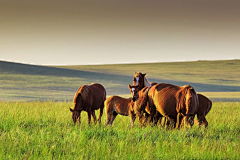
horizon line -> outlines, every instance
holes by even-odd
[[[128,65],[141,64],[147,64],[164,63],[171,63],[188,62],[193,62],[210,61],[225,61],[236,60],[240,60],[240,59],[230,58],[226,59],[210,60],[181,60],[165,61],[155,61],[139,62],[126,62],[110,63],[96,63],[80,64],[39,64],[31,63],[16,61],[0,59],[0,61],[4,62],[13,63],[23,64],[27,65],[44,66],[52,66],[50,67],[59,66],[89,66],[112,65],[125,65],[130,64]]]

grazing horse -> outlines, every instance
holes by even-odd
[[[111,126],[114,120],[118,114],[125,116],[130,116],[132,125],[133,125],[136,117],[133,110],[133,105],[132,98],[128,98],[128,99],[117,96],[110,96],[105,102],[105,108],[107,116],[106,125],[110,124]]]
[[[197,111],[198,107],[198,97],[193,87],[192,87],[188,85],[182,87],[164,83],[159,83],[159,84],[152,86],[149,90],[147,96],[146,95],[146,91],[143,99],[147,99],[147,100],[149,104],[151,121],[156,113],[157,112],[158,112],[167,119],[169,118],[174,120],[176,128],[179,128],[181,122],[184,117],[186,124],[192,126],[194,123],[194,117]],[[141,115],[143,109],[145,105],[146,108],[146,104],[140,102],[140,103],[133,107],[137,115]],[[133,97],[137,98],[142,97],[142,95],[137,92]]]
[[[199,126],[204,125],[206,128],[208,125],[208,123],[205,117],[210,110],[212,106],[212,102],[208,98],[203,95],[199,94],[197,94],[198,96],[199,106],[197,112],[197,119],[198,117]],[[139,85],[138,86],[135,92],[142,89],[143,88],[149,86],[150,83],[152,86],[158,84],[154,82],[149,82],[145,75],[147,74],[143,74],[140,72],[135,72],[133,80],[133,85],[135,86]]]
[[[208,121],[207,121],[205,116],[206,116],[211,109],[212,107],[212,101],[208,99],[208,98],[201,94],[196,94],[198,95],[199,105],[197,112],[197,117],[199,125],[199,128],[202,124],[203,125],[206,127],[208,126]]]
[[[73,102],[74,100],[74,105],[73,109],[70,108],[71,113],[72,111],[72,118],[74,123],[76,123],[78,119],[80,125],[81,121],[80,122],[81,115],[81,111],[86,111],[88,115],[88,123],[90,126],[91,120],[91,115],[92,115],[94,119],[94,123],[96,123],[97,120],[96,119],[95,110],[98,110],[100,107],[100,114],[98,119],[99,123],[101,123],[101,119],[103,112],[104,106],[104,102],[106,99],[106,93],[105,89],[102,85],[97,83],[95,83],[88,85],[84,85],[79,88],[76,93]]]

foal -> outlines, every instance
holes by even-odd
[[[107,120],[106,121],[105,126],[109,124],[112,125],[112,124],[114,120],[118,114],[125,116],[130,116],[131,120],[131,124],[133,125],[136,118],[136,115],[134,114],[132,98],[128,98],[128,99],[117,96],[110,96],[105,102],[105,108],[107,116]]]

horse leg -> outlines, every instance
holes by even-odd
[[[91,110],[89,110],[87,111],[88,117],[88,123],[90,126],[91,122]]]
[[[206,129],[207,125],[208,127],[208,122],[205,117],[204,115],[197,115],[198,121],[199,125],[198,123],[199,129],[201,125],[204,125]]]
[[[162,117],[160,123],[163,128],[165,125],[165,117]]]
[[[155,110],[157,109],[154,107],[152,107],[151,110],[150,115],[150,119],[149,124],[151,125],[153,122],[156,112],[159,112]]]
[[[92,110],[92,114],[94,121],[95,125],[97,121],[97,119],[95,114],[95,110]]]
[[[155,120],[154,124],[157,125],[160,120],[160,124],[161,122],[162,116],[157,110],[156,112],[154,118],[154,122]]]
[[[169,123],[170,125],[169,121],[169,117],[165,115],[164,124],[165,128],[168,129],[169,129]]]
[[[115,112],[114,111],[110,122],[111,126],[113,122],[118,114],[118,113]]]
[[[146,125],[149,119],[150,114],[146,113],[145,114],[145,119],[144,124]]]
[[[181,113],[178,113],[176,123],[175,124],[177,125],[173,126],[178,129],[179,129],[182,121],[183,115],[182,117]]]
[[[98,120],[99,124],[101,123],[101,118],[103,114],[104,107],[104,103],[103,101],[100,107],[100,112]]]
[[[106,126],[111,123],[110,122],[111,120],[113,115],[111,114],[107,114],[107,117],[105,125]]]
[[[130,111],[129,114],[131,119],[130,126],[133,126],[134,124],[134,120],[135,122],[136,117],[133,112]]]
[[[203,123],[205,127],[206,129],[208,126],[208,122],[205,117]]]

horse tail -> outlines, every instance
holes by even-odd
[[[177,98],[177,109],[176,107],[177,113],[184,112],[185,99],[187,92],[188,89],[187,86],[183,86],[183,89],[179,91],[179,92],[176,98]]]
[[[186,97],[188,93],[188,91],[190,91],[192,95],[192,98],[195,98],[197,105],[197,109],[199,105],[198,97],[196,92],[193,87],[189,85],[185,85],[184,87],[183,85],[182,91],[181,89],[177,96],[177,112],[180,113],[178,112],[183,112],[185,113],[187,105],[186,107],[185,105]]]

